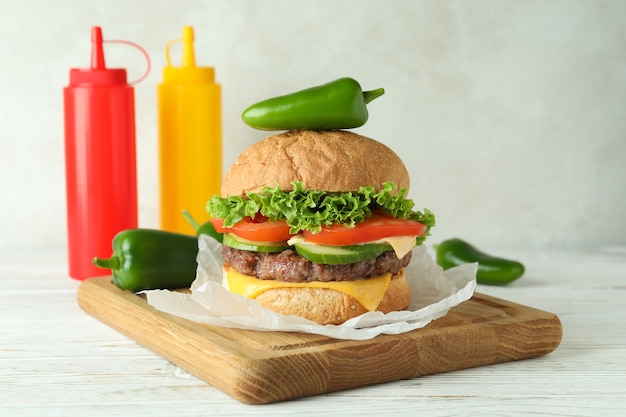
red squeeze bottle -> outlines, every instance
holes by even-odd
[[[91,277],[103,275],[103,270],[94,266],[91,261],[95,257],[107,257],[111,255],[113,237],[120,231],[137,227],[137,200],[134,89],[127,82],[126,69],[106,68],[102,44],[102,33],[100,27],[93,27],[91,34],[91,65],[89,69],[70,69],[69,84],[64,91],[65,142],[69,276],[81,280]]]

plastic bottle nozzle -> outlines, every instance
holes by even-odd
[[[182,67],[195,67],[195,56],[193,44],[194,40],[194,35],[193,28],[189,26],[185,26],[183,29],[182,44]]]
[[[105,69],[105,62],[103,49],[102,44],[103,43],[102,36],[102,32],[99,26],[92,27],[91,36],[92,49],[91,50],[91,69]]]
[[[164,82],[188,83],[214,83],[214,69],[211,67],[196,67],[194,47],[194,29],[190,26],[183,26],[182,38],[173,40],[166,44],[165,52],[167,65],[163,70],[163,78]],[[182,47],[181,66],[173,66],[170,56],[170,47],[175,43],[182,43]]]
[[[70,86],[76,86],[80,85],[84,86],[105,85],[127,85],[127,76],[125,68],[106,68],[104,54],[102,30],[98,25],[91,28],[91,52],[90,67],[86,69],[81,69],[75,68],[70,70]]]

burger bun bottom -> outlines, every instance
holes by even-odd
[[[258,303],[267,308],[282,314],[300,316],[322,325],[329,324],[339,324],[368,312],[366,308],[353,297],[343,292],[324,288],[295,288],[277,288],[266,290],[255,298]],[[410,293],[408,284],[403,269],[392,276],[384,296],[376,310],[385,313],[403,310],[409,307],[410,299]]]

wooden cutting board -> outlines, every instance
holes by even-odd
[[[391,381],[546,355],[556,349],[562,339],[562,326],[556,315],[519,304],[480,294],[450,310],[446,316],[431,322],[428,326],[400,335],[382,335],[367,341],[340,340],[312,334],[255,331],[223,328],[198,323],[159,311],[148,305],[144,297],[120,289],[113,285],[110,277],[88,279],[82,282],[77,293],[78,302],[83,310],[180,367],[244,403],[263,404]]]

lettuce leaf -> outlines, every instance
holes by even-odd
[[[207,204],[207,210],[211,217],[223,219],[225,227],[231,227],[246,217],[254,217],[259,213],[272,221],[285,220],[290,227],[290,232],[294,234],[306,230],[316,233],[324,226],[339,224],[351,227],[371,217],[372,211],[379,210],[395,218],[415,220],[427,226],[425,235],[416,239],[419,245],[430,233],[430,228],[435,226],[435,215],[427,209],[422,212],[413,210],[414,202],[405,198],[407,190],[403,188],[394,193],[398,187],[392,182],[384,182],[382,190],[377,193],[373,187],[362,187],[356,192],[328,192],[316,190],[305,190],[301,182],[293,181],[293,191],[282,191],[277,187],[265,187],[260,193],[249,193],[244,196],[233,196],[226,198],[214,195]]]

